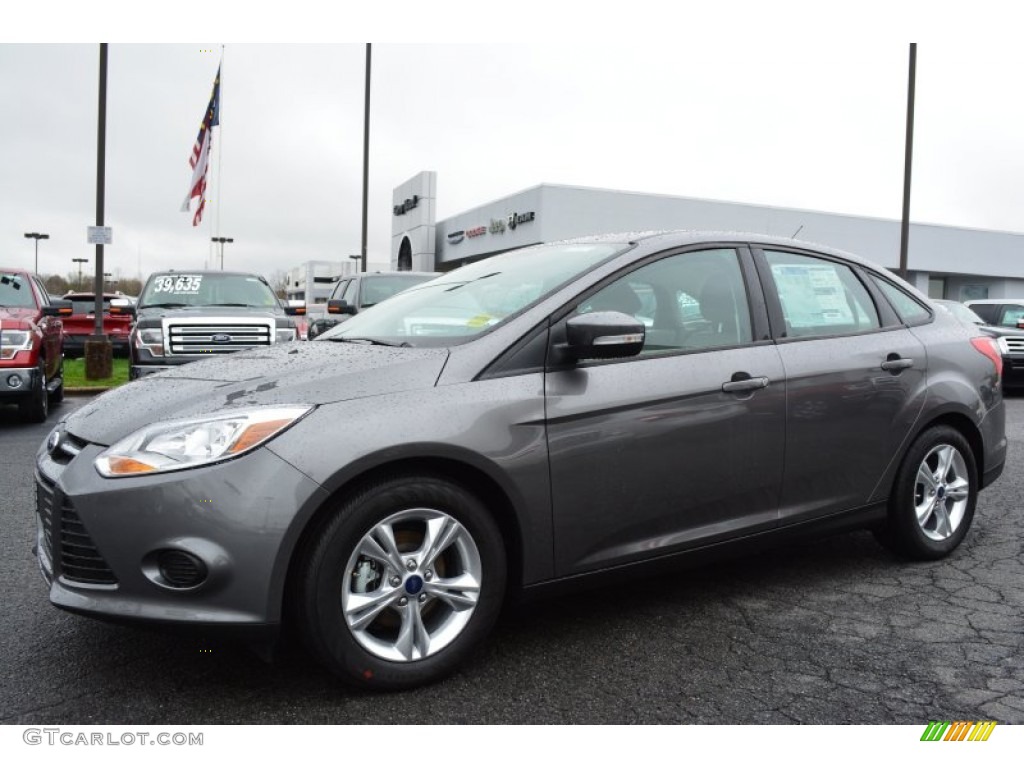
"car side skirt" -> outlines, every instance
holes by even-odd
[[[886,520],[888,500],[882,500],[859,508],[754,534],[641,561],[523,586],[519,597],[523,602],[554,597],[571,592],[615,584],[622,585],[625,574],[637,578],[643,578],[672,570],[697,567],[769,549],[783,543],[791,543],[870,527]]]

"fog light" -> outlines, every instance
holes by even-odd
[[[7,378],[7,384],[12,388],[19,388],[22,384],[23,381],[20,375],[12,374]]]
[[[168,586],[179,589],[185,589],[199,586],[207,577],[208,571],[205,563],[197,557],[187,552],[179,550],[163,550],[157,557],[157,567],[162,578]]]

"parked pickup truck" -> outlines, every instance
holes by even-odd
[[[50,404],[63,400],[63,331],[60,317],[70,315],[72,311],[71,302],[51,300],[38,277],[24,270],[0,268],[0,403],[17,403],[23,419],[34,422],[44,422],[48,416]]]
[[[136,306],[136,322],[131,335],[129,376],[134,379],[182,364],[219,355],[295,340],[298,336],[294,316],[304,316],[305,307],[283,305],[263,277],[252,273],[212,271],[169,272],[155,273],[149,277]]]

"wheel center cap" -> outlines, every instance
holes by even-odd
[[[419,593],[423,588],[424,584],[423,580],[420,576],[414,575],[408,578],[405,583],[405,589],[408,594],[415,595]]]
[[[940,500],[944,498],[946,494],[946,488],[943,486],[939,486],[936,492],[936,497]]]

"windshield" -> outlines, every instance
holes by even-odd
[[[0,274],[0,307],[36,308],[35,300],[28,280],[19,275]]]
[[[239,274],[209,274],[168,273],[151,276],[138,303],[140,308],[151,306],[244,306],[271,310],[279,308],[278,300],[269,287],[258,276]]]
[[[373,340],[398,345],[421,346],[438,346],[462,343],[497,325],[599,263],[622,251],[626,247],[622,243],[577,244],[564,243],[517,250],[483,260],[454,271],[412,288],[348,319],[315,340]]]
[[[361,282],[361,296],[360,307],[367,308],[387,299],[406,289],[432,279],[430,275],[400,275],[372,276],[364,277]]]

